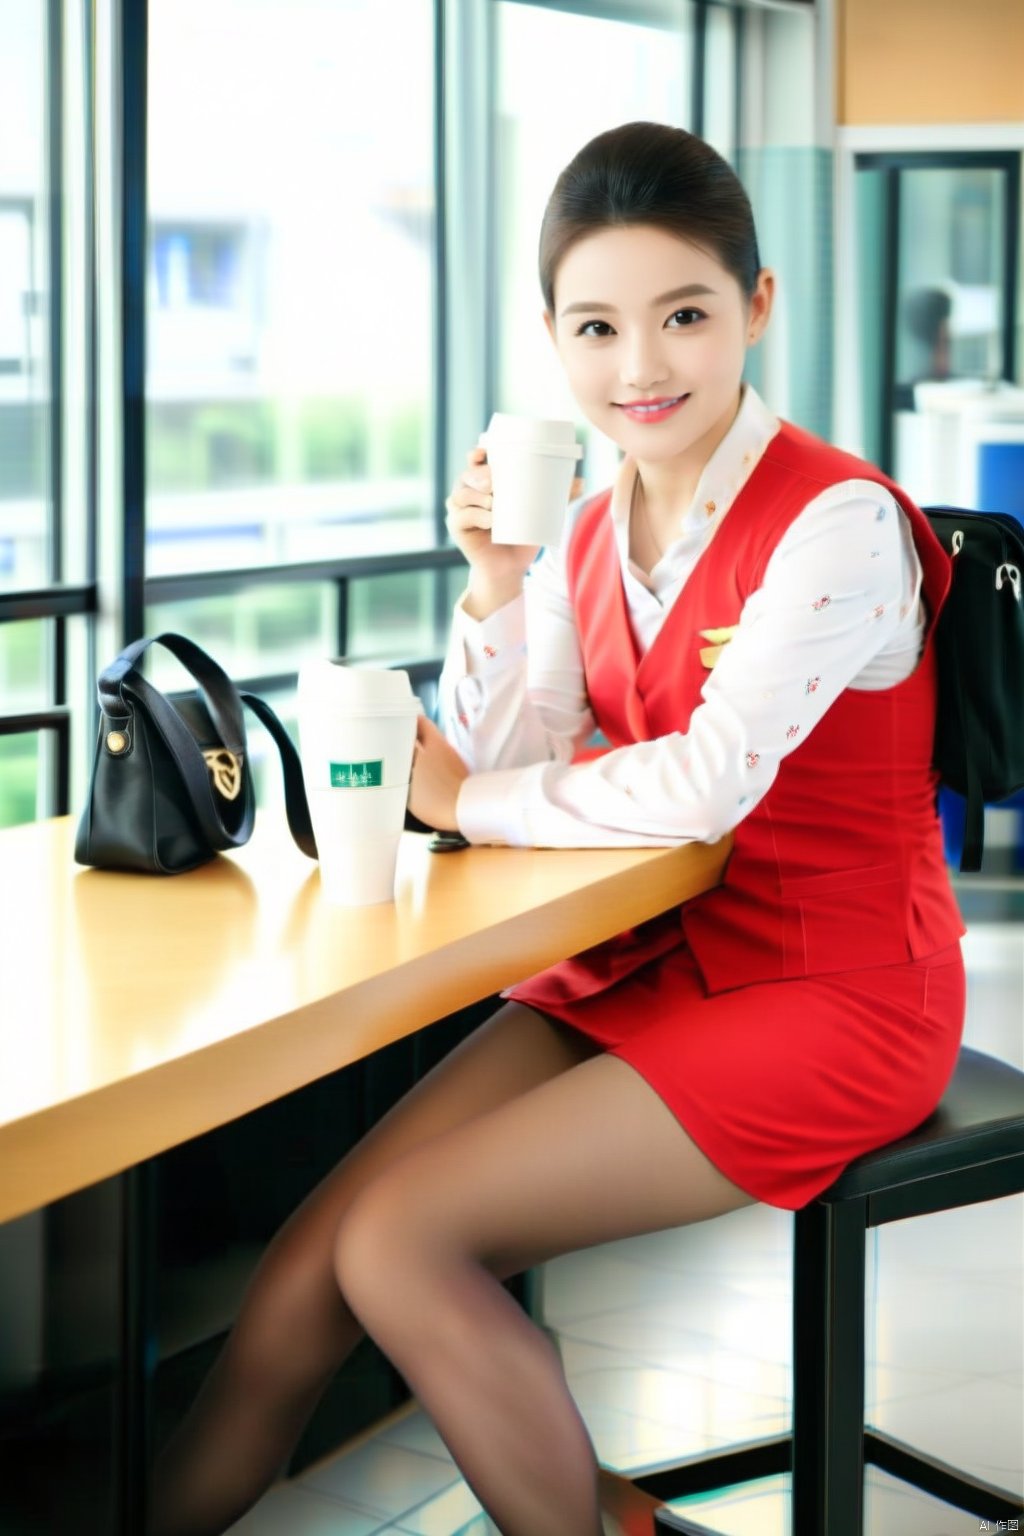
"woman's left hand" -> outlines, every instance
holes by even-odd
[[[417,741],[414,753],[408,807],[421,821],[441,831],[457,831],[456,807],[459,791],[469,772],[463,760],[436,726],[423,716],[417,722]]]

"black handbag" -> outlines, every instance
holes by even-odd
[[[293,742],[273,710],[257,695],[239,691],[220,667],[200,648],[182,635],[166,633],[132,642],[98,678],[100,721],[88,796],[76,834],[75,860],[92,867],[171,874],[196,868],[222,851],[244,845],[253,833],[255,796],[242,707],[247,705],[267,728],[281,755],[288,823],[297,846],[313,860],[317,855],[299,757]],[[153,643],[160,643],[184,665],[199,686],[195,691],[168,697],[147,681],[135,664]]]
[[[951,590],[936,625],[935,639],[939,685],[934,761],[941,782],[967,800],[961,871],[977,871],[982,863],[985,804],[1003,801],[1024,789],[1024,530],[1017,519],[1009,515],[938,506],[922,509],[952,562]]]

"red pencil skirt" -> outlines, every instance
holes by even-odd
[[[790,1210],[805,1205],[829,1185],[854,1158],[910,1132],[933,1112],[954,1070],[963,1029],[966,977],[958,944],[923,960],[882,967],[757,984],[708,995],[690,949],[676,946],[610,986],[586,996],[567,997],[554,968],[508,990],[504,995],[579,1030],[639,1072],[670,1108],[694,1142],[727,1178],[758,1200]]]

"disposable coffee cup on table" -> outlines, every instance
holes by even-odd
[[[576,441],[574,422],[495,413],[479,442],[485,449],[492,476],[492,542],[499,544],[556,546],[561,542],[570,490],[583,449]]]
[[[299,671],[298,706],[300,753],[325,898],[334,905],[357,906],[393,900],[398,851],[404,823],[418,716],[423,710],[405,671],[352,666],[331,659],[306,662]]]

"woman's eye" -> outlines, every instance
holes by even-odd
[[[586,336],[601,337],[613,334],[611,326],[607,322],[600,320],[592,320],[581,324],[575,332],[575,336]]]
[[[667,324],[676,328],[690,326],[705,317],[703,312],[697,309],[688,308],[678,310],[670,317]]]

